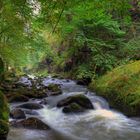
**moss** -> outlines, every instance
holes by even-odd
[[[6,98],[5,97],[1,91],[0,94],[0,119],[7,121],[8,121],[9,117],[9,109]]]
[[[39,71],[33,73],[35,76],[40,77],[44,76],[48,76],[48,70],[44,69],[43,70],[39,70]]]
[[[66,113],[71,113],[74,112],[72,113],[76,112],[74,113],[79,112],[83,112],[85,109],[78,104],[76,103],[71,103],[71,104],[63,108],[63,112]]]
[[[47,89],[53,92],[56,92],[61,90],[59,85],[55,84],[49,84],[47,88],[49,88]]]
[[[140,115],[140,61],[136,61],[134,62],[130,62],[130,63],[126,65],[120,66],[114,69],[110,72],[109,72],[105,75],[94,81],[90,84],[90,88],[95,90],[97,93],[98,94],[104,97],[110,101],[111,106],[112,106],[122,111],[128,115],[132,116],[136,116]]]
[[[16,93],[15,94],[11,94],[7,95],[8,101],[8,102],[12,103],[13,102],[25,102],[29,101],[29,98],[23,95]]]
[[[8,133],[9,129],[8,123],[9,115],[9,110],[7,102],[5,97],[1,91],[0,93],[0,137],[2,137],[4,139]]]

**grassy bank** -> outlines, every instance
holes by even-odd
[[[110,72],[96,80],[97,81],[92,81],[92,82],[89,87],[97,92],[97,94],[102,96],[106,98],[110,103],[111,106],[114,107],[119,110],[124,112],[127,115],[132,116],[136,116],[140,115],[140,61],[134,61],[136,62],[132,62],[126,65],[120,66],[114,69]]]

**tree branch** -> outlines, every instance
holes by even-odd
[[[54,33],[57,27],[63,13],[65,8],[66,2],[64,2],[64,4],[59,16],[57,21],[52,31],[52,35]]]

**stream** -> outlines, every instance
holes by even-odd
[[[35,116],[50,126],[51,130],[47,131],[24,129],[26,128],[15,128],[11,127],[10,130],[8,137],[8,140],[140,140],[140,121],[138,118],[134,119],[126,117],[126,116],[121,113],[114,110],[110,109],[109,105],[107,101],[101,97],[98,96],[94,93],[89,91],[86,86],[77,85],[75,81],[62,79],[57,79],[49,77],[45,77],[42,83],[46,86],[51,83],[58,84],[60,84],[63,92],[63,94],[56,96],[51,96],[46,98],[47,102],[47,106],[45,104],[43,109],[37,110],[38,114],[38,115]],[[67,97],[76,94],[85,94],[91,101],[95,109],[86,111],[83,113],[64,114],[61,108],[57,108],[56,105],[59,101]],[[12,108],[23,103],[11,103],[10,106]],[[39,98],[35,100],[31,100],[28,102],[39,102]],[[30,84],[30,81],[26,81],[24,78],[23,82],[27,83],[25,84]],[[31,116],[30,114],[29,117]]]

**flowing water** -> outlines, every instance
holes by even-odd
[[[54,79],[50,77],[48,77],[43,80],[43,84],[47,86],[49,83],[53,83],[60,84],[63,91],[63,94],[58,96],[48,97],[46,98],[48,104],[44,106],[44,108],[38,111],[39,115],[35,116],[40,119],[50,126],[52,130],[48,131],[45,131],[31,130],[20,128],[11,128],[8,138],[8,140],[140,140],[140,121],[135,119],[132,119],[128,118],[121,113],[110,109],[108,104],[104,99],[89,91],[88,91],[86,87],[78,85],[73,81],[69,80],[64,80]],[[57,102],[61,100],[62,99],[75,94],[84,94],[91,100],[93,104],[95,109],[93,110],[89,110],[83,113],[77,114],[65,114],[63,113],[61,108],[57,108],[56,106]],[[16,104],[11,104],[11,107],[18,105]],[[27,83],[26,79],[22,79],[23,81]],[[38,103],[38,100],[34,101]]]

